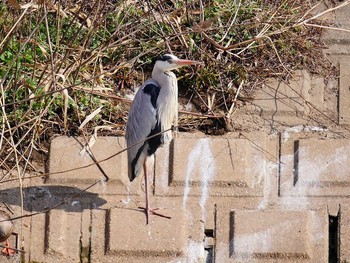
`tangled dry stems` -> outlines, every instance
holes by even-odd
[[[79,135],[88,137],[94,133],[114,135],[123,135],[130,100],[128,96],[149,76],[152,68],[151,58],[159,54],[168,53],[204,61],[205,67],[183,69],[179,74],[179,91],[183,105],[187,105],[180,116],[180,129],[188,131],[199,129],[212,134],[222,134],[232,128],[228,124],[236,109],[251,99],[257,89],[270,77],[288,78],[295,69],[306,68],[314,73],[329,74],[335,69],[322,55],[323,46],[319,40],[322,27],[332,27],[320,20],[322,11],[314,13],[320,5],[319,1],[220,0],[210,1],[162,1],[158,0],[140,1],[107,1],[39,0],[27,3],[11,0],[0,4],[0,19],[0,35],[4,36],[0,41],[1,134],[0,147],[0,167],[4,171],[1,180],[5,180],[15,173],[21,185],[27,171],[41,171],[32,161],[42,155],[47,156],[49,139],[55,134]],[[323,11],[327,13],[348,4],[348,0],[340,5]]]

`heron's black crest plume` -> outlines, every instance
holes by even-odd
[[[157,60],[158,61],[168,61],[172,59],[170,56],[166,55],[161,55],[163,56],[160,56],[153,58],[152,63],[155,64]]]

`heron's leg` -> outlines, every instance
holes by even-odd
[[[145,185],[146,202],[146,209],[145,207],[146,217],[146,224],[150,223],[149,222],[149,215],[150,211],[149,206],[149,201],[148,184],[147,167],[147,161],[145,161],[144,164],[144,169]]]
[[[151,212],[154,215],[169,219],[171,219],[171,217],[164,215],[163,215],[155,211],[160,209],[158,208],[150,208],[149,194],[148,175],[149,170],[153,171],[150,169],[149,168],[154,165],[154,156],[148,156],[145,161],[143,165],[144,170],[145,182],[145,187],[146,203],[145,208],[141,207],[138,207],[146,212],[146,224],[150,223],[149,222],[149,216]]]

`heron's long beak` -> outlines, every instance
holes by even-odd
[[[199,61],[189,60],[180,59],[176,61],[175,64],[179,66],[194,65],[204,65],[204,63]]]

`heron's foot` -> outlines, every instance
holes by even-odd
[[[160,208],[147,208],[149,209],[142,207],[137,207],[140,209],[144,210],[144,211],[146,215],[146,223],[147,225],[149,221],[149,217],[150,213],[154,215],[168,219],[172,219],[170,218],[172,217],[164,215],[157,212],[157,210],[160,210]]]
[[[2,251],[2,255],[3,254],[8,256],[13,255],[15,254],[15,250],[11,248],[9,241],[7,239],[5,247]]]

